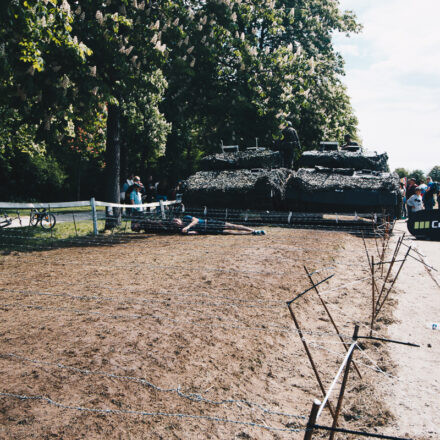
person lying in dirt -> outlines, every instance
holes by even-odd
[[[234,224],[214,219],[201,219],[187,215],[181,219],[179,218],[172,219],[172,223],[179,229],[182,234],[194,235],[201,234],[214,234],[237,235],[265,235],[265,230],[257,230],[241,225]]]

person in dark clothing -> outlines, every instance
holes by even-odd
[[[344,145],[342,145],[341,149],[344,150],[349,150],[350,148],[351,147],[355,146],[359,146],[359,144],[351,139],[351,137],[349,134],[345,134],[347,135],[344,135]]]
[[[423,202],[426,210],[428,211],[433,209],[435,204],[434,196],[437,192],[436,184],[435,183],[429,175],[427,178],[427,189],[424,195],[423,196]]]
[[[292,169],[294,164],[295,154],[301,149],[300,142],[298,135],[296,131],[292,126],[290,120],[282,131],[282,138],[275,142],[273,149],[280,152],[282,161],[282,167]]]
[[[406,190],[406,196],[407,200],[413,195],[415,194],[415,190],[417,187],[416,181],[414,178],[410,178],[408,181],[408,182]]]

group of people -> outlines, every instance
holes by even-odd
[[[265,235],[265,231],[253,229],[246,226],[235,224],[214,219],[202,219],[192,216],[186,215],[181,218],[177,217],[170,220],[165,220],[154,218],[148,218],[142,215],[142,204],[160,200],[167,201],[169,193],[174,200],[177,193],[180,189],[180,182],[171,190],[167,189],[165,180],[154,183],[152,176],[148,177],[146,186],[142,183],[139,176],[131,175],[123,184],[121,190],[121,200],[123,204],[133,205],[134,213],[132,223],[132,231],[158,232],[179,233],[190,235],[208,234],[243,235]]]
[[[168,188],[166,178],[155,182],[152,175],[148,176],[145,186],[141,181],[140,177],[132,174],[122,185],[120,193],[121,203],[132,205],[139,205],[146,203],[164,201],[168,200],[169,195],[174,199],[179,189],[180,182],[172,189]],[[142,207],[132,208],[139,212],[142,212]]]
[[[416,179],[412,178],[408,179],[407,186],[401,181],[400,189],[403,199],[403,218],[413,213],[424,209],[428,211],[434,209],[435,203],[437,198],[437,203],[439,203],[440,195],[439,196],[440,189],[440,185],[434,181],[430,176],[428,176],[425,183],[423,180],[417,184]]]

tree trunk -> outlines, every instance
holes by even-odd
[[[105,201],[112,203],[120,203],[120,109],[118,105],[110,104],[108,106],[107,131],[106,152],[105,156],[106,166],[106,174],[105,181],[106,185],[105,194],[106,194]],[[111,229],[118,225],[121,221],[119,208],[106,208],[106,218],[105,229]]]

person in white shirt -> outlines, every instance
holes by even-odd
[[[412,213],[417,212],[424,209],[423,202],[421,194],[422,191],[420,187],[415,188],[415,194],[410,197],[407,202],[407,206],[410,208],[410,212]]]

